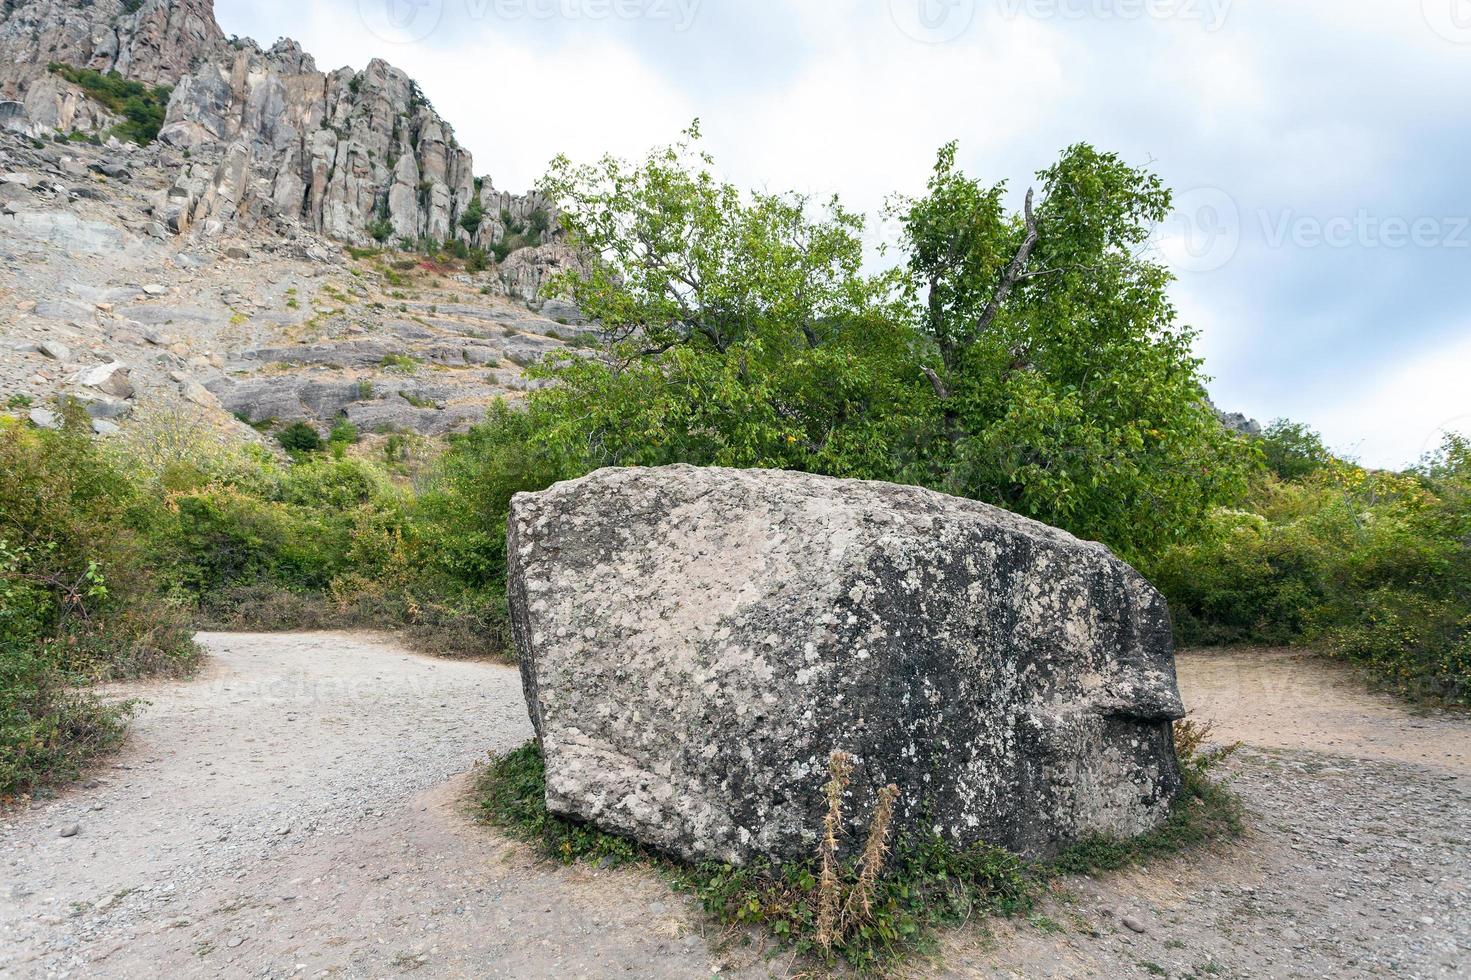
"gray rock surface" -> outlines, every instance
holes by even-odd
[[[31,408],[28,415],[30,422],[40,428],[55,429],[60,427],[60,418],[55,412],[42,408]]]
[[[559,236],[555,206],[538,192],[515,194],[496,190],[489,178],[475,177],[472,157],[406,73],[376,58],[361,71],[345,68],[323,73],[294,40],[282,39],[266,50],[249,39],[227,38],[216,22],[212,0],[13,0],[0,8],[0,128],[44,139],[59,133],[103,134],[120,121],[78,87],[48,69],[52,63],[117,73],[133,81],[173,87],[159,140],[175,179],[155,200],[152,212],[158,234],[180,234],[194,230],[208,236],[245,229],[291,234],[300,227],[341,241],[368,244],[372,225],[386,221],[392,238],[457,238],[487,249],[513,235],[520,246]],[[113,159],[92,171],[116,179],[130,174],[126,164]],[[462,222],[477,203],[482,218]],[[524,269],[511,277],[519,283],[528,277]]]
[[[958,845],[984,841],[1033,855],[1096,833],[1134,835],[1162,821],[1179,786],[1169,722],[1181,716],[1167,611],[1161,595],[1104,547],[989,506],[914,488],[771,471],[676,468],[606,470],[513,500],[508,538],[512,624],[530,713],[545,752],[548,807],[690,859],[803,859],[816,853],[829,753],[841,749],[856,757],[847,841],[860,840],[878,788],[898,784],[897,827],[909,832],[934,830]]]
[[[131,380],[129,367],[120,362],[115,361],[105,364],[96,366],[79,373],[76,379],[79,384],[91,388],[120,399],[127,399],[132,397],[134,390]]]
[[[263,437],[229,417],[307,421],[329,427],[353,409],[365,426],[435,435],[469,426],[497,397],[513,401],[546,382],[522,379],[520,369],[579,342],[575,307],[551,303],[540,319],[526,306],[544,302],[548,279],[580,264],[561,238],[554,203],[537,192],[513,195],[474,175],[472,158],[407,74],[378,59],[359,70],[319,71],[310,55],[286,38],[267,48],[220,31],[211,0],[10,0],[0,10],[0,295],[16,297],[0,320],[0,341],[16,354],[0,359],[0,400],[23,394],[34,405],[84,393],[93,416],[141,427],[182,406],[249,441]],[[172,87],[159,138],[142,147],[116,137],[117,116],[49,67],[53,63],[119,74],[133,81]],[[506,257],[487,269],[446,275],[428,264],[406,270],[398,258],[345,257],[339,243],[366,245],[384,237],[390,250],[426,237],[461,240]],[[357,389],[423,371],[448,389],[438,396],[349,398]],[[78,374],[114,359],[130,370],[110,380],[111,391],[77,381]]]
[[[51,61],[104,72],[112,71],[149,84],[172,84],[199,58],[217,54],[229,46],[214,17],[212,0],[144,0],[140,3],[121,0],[14,0],[4,5],[5,18],[0,23],[0,98],[22,99],[36,81],[55,78],[46,70]]]
[[[57,399],[83,395],[93,413],[128,429],[177,424],[178,417],[205,421],[239,439],[272,443],[269,425],[254,430],[237,420],[311,423],[325,431],[351,413],[364,433],[406,431],[435,435],[467,428],[498,398],[514,403],[542,382],[525,379],[520,369],[558,351],[574,351],[579,328],[556,324],[506,296],[499,270],[443,273],[419,266],[404,270],[399,252],[356,258],[307,230],[292,238],[239,228],[211,242],[149,233],[151,201],[175,179],[153,147],[83,143],[37,145],[21,136],[0,132],[0,185],[34,197],[21,217],[0,219],[0,306],[0,403],[22,395],[30,406],[53,406]],[[108,200],[76,198],[51,186],[64,169],[93,173],[121,162],[130,170],[127,180],[97,179]],[[78,377],[115,361],[129,368],[112,393],[80,383]]]
[[[527,302],[535,302],[547,298],[543,294],[549,281],[557,275],[580,268],[580,259],[567,245],[557,242],[551,242],[538,247],[521,249],[510,254],[501,266],[501,279],[505,284],[509,295]]]

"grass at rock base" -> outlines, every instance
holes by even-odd
[[[1183,789],[1166,822],[1149,834],[1131,840],[1096,838],[1076,845],[1048,860],[1025,860],[1003,849],[982,845],[961,850],[936,837],[898,840],[874,890],[871,915],[828,948],[819,942],[821,894],[819,862],[737,867],[718,862],[686,863],[655,852],[629,840],[550,813],[545,806],[545,772],[539,745],[534,740],[506,754],[493,756],[477,781],[476,796],[483,821],[533,846],[541,855],[565,864],[587,861],[606,866],[637,865],[663,876],[675,890],[695,897],[711,921],[723,927],[763,929],[798,956],[829,967],[845,966],[865,975],[885,975],[909,957],[931,951],[936,928],[985,917],[1026,915],[1034,911],[1050,883],[1066,875],[1101,873],[1236,841],[1244,831],[1244,809],[1235,794],[1209,771],[1230,752],[1202,750],[1198,742],[1182,755]],[[839,869],[850,886],[862,872],[850,861]]]

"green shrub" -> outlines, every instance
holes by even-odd
[[[476,234],[484,218],[484,209],[482,201],[477,193],[471,200],[465,211],[461,216],[459,222],[460,227],[472,236]]]
[[[344,418],[335,423],[329,434],[329,443],[349,445],[358,443],[361,437],[357,428],[352,422]],[[371,397],[371,385],[369,385],[369,392],[367,396],[361,396],[361,383],[360,381],[359,393],[360,397]]]
[[[319,432],[310,424],[303,421],[298,421],[285,426],[276,433],[276,439],[283,448],[292,453],[311,453],[322,450],[322,440]]]
[[[441,556],[434,554],[442,535],[430,531],[411,491],[396,485],[383,466],[359,459],[334,459],[308,453],[288,467],[257,450],[194,463],[175,464],[136,477],[161,504],[149,530],[150,561],[176,593],[190,600],[198,622],[209,627],[239,629],[396,628],[420,649],[454,655],[505,656],[509,641],[502,593],[480,590],[447,574]]]
[[[81,688],[79,679],[60,668],[48,651],[7,639],[0,642],[0,803],[5,803],[39,785],[76,777],[90,761],[120,744],[132,706],[127,703],[106,703]]]
[[[413,356],[400,354],[388,354],[382,360],[381,365],[384,369],[398,373],[411,374],[415,372],[421,362]]]
[[[113,130],[120,137],[141,145],[151,143],[157,136],[163,124],[172,90],[169,86],[150,87],[124,78],[116,72],[101,73],[94,70],[77,68],[57,63],[50,63],[49,71],[80,87],[92,98],[112,112],[124,116],[124,121]]]
[[[517,492],[541,490],[573,473],[554,449],[537,444],[532,437],[538,424],[526,414],[497,403],[491,410],[485,423],[456,439],[450,450],[440,459],[417,505],[415,528],[431,571],[461,590],[476,594],[489,593],[504,602],[507,516],[511,497]]]
[[[84,414],[70,405],[61,431],[33,430],[10,419],[0,419],[0,797],[12,797],[40,784],[71,776],[87,759],[117,743],[127,706],[103,704],[80,689],[88,681],[163,673],[178,674],[191,669],[197,656],[185,610],[167,597],[166,583],[157,576],[146,546],[146,532],[159,515],[157,499],[140,492],[117,463],[90,439]]]
[[[1273,472],[1259,479],[1246,509],[1216,511],[1201,537],[1169,548],[1147,565],[1148,573],[1169,599],[1179,641],[1188,644],[1255,643],[1312,645],[1364,667],[1389,686],[1418,699],[1471,703],[1471,667],[1466,658],[1471,630],[1471,472],[1465,439],[1453,436],[1439,452],[1406,474],[1381,473],[1323,457],[1315,433],[1281,422],[1268,431],[1279,444],[1265,453]]]
[[[365,230],[374,240],[381,244],[386,242],[393,235],[394,229],[392,223],[387,217],[378,217],[367,225]]]

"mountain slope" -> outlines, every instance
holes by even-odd
[[[212,0],[8,0],[0,32],[0,127],[34,137],[102,135],[118,123],[117,113],[82,87],[60,76],[51,65],[118,74],[134,82],[172,87],[158,141],[188,154],[188,160],[157,212],[170,232],[213,235],[242,226],[284,234],[299,228],[360,245],[373,238],[458,240],[487,249],[506,239],[509,225],[541,224],[551,205],[537,194],[508,195],[475,176],[472,156],[405,73],[377,59],[360,72],[345,68],[323,73],[295,41],[281,40],[266,51],[249,39],[227,39],[215,20]]]

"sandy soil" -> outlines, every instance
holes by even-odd
[[[5,817],[0,827],[0,976],[684,977],[785,975],[790,961],[755,950],[723,954],[694,909],[656,880],[628,871],[552,867],[474,823],[468,804],[469,772],[486,751],[516,746],[529,735],[517,674],[506,667],[420,658],[381,638],[342,634],[206,635],[211,664],[197,680],[129,688],[148,701],[126,749],[89,782]],[[1232,764],[1236,786],[1253,810],[1253,832],[1241,846],[1133,873],[1067,882],[1030,920],[969,926],[949,933],[916,975],[1061,977],[1232,976],[1282,977],[1465,976],[1471,963],[1471,721],[1459,716],[1417,715],[1314,660],[1279,651],[1182,654],[1179,677],[1188,703],[1224,737],[1247,743]]]
[[[347,634],[250,635],[208,634],[200,637],[213,657],[204,675],[195,681],[138,687],[127,692],[149,700],[122,755],[98,774],[97,783],[9,817],[0,830],[0,976],[148,977],[393,977],[688,977],[709,975],[714,961],[691,913],[661,883],[634,875],[544,865],[474,823],[467,810],[468,772],[488,751],[513,748],[531,735],[517,673],[508,667],[422,658],[383,640]]]
[[[1401,700],[1366,690],[1364,680],[1351,670],[1295,650],[1245,649],[1228,651],[1188,651],[1178,656],[1180,686],[1189,706],[1203,718],[1211,719],[1223,740],[1240,740],[1257,747],[1306,750],[1356,759],[1395,761],[1461,775],[1471,774],[1471,718],[1466,715],[1408,711]]]
[[[1354,673],[1298,652],[1278,650],[1185,651],[1178,658],[1180,689],[1196,719],[1213,721],[1219,740],[1244,743],[1230,764],[1235,788],[1250,808],[1250,833],[1237,847],[1096,880],[1076,878],[1061,885],[1049,903],[1027,921],[994,923],[946,936],[939,961],[915,972],[926,976],[1115,977],[1471,977],[1471,717],[1410,711],[1391,696],[1370,693]],[[1126,916],[1143,932],[1124,926]]]

